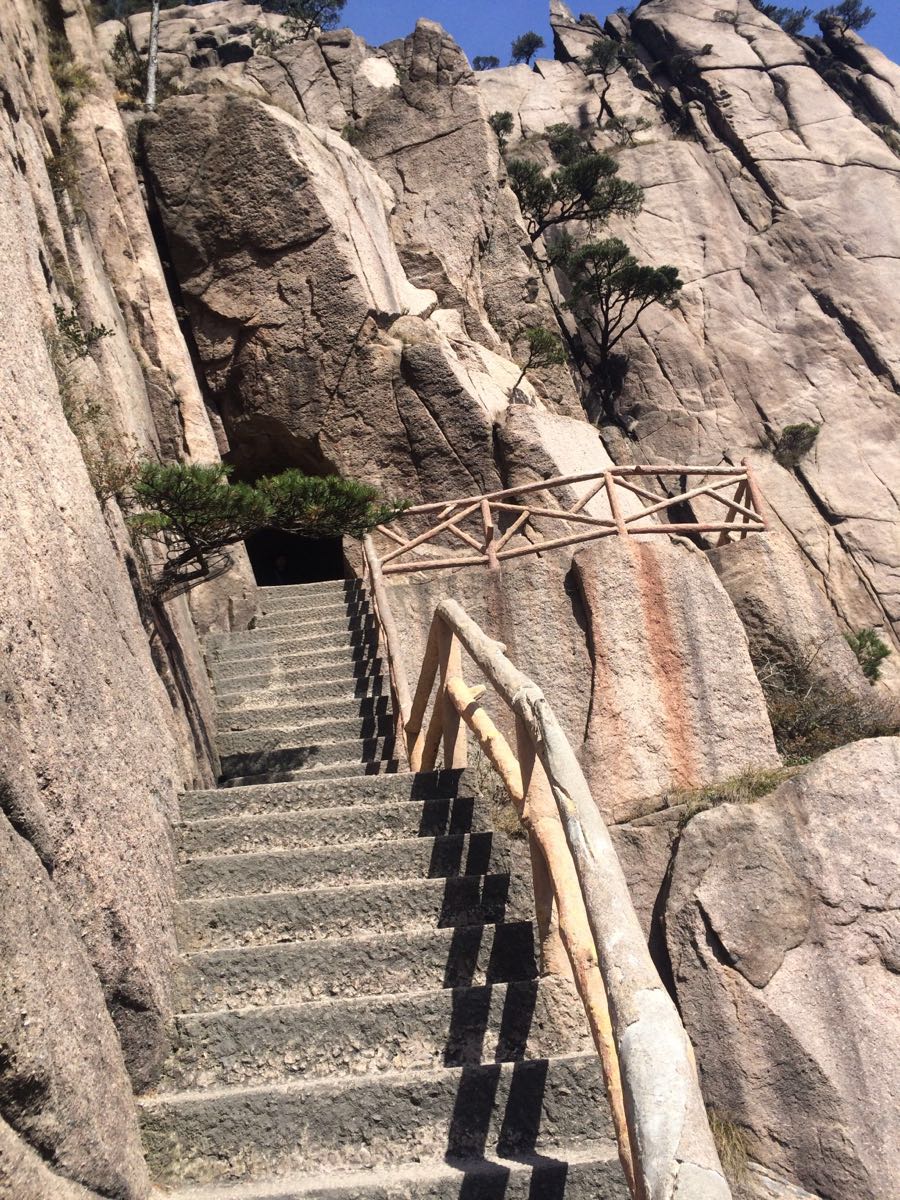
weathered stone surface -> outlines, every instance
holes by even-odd
[[[773,532],[770,537],[749,539],[711,550],[708,557],[736,609],[747,632],[754,661],[760,665],[779,662],[807,664],[812,674],[833,688],[863,697],[869,696],[871,689],[858,664],[814,575],[782,534]]]
[[[121,1049],[102,1010],[90,1032],[103,1063],[84,1052],[84,1096],[78,1097],[76,1064],[63,1051],[46,1062],[46,1087],[74,1097],[55,1127],[49,1106],[40,1153],[51,1163],[69,1161],[109,1195],[138,1190],[122,1052],[136,1083],[150,1080],[166,1048],[164,1028],[171,1006],[173,858],[168,824],[182,785],[212,778],[211,699],[197,641],[184,600],[171,605],[150,643],[134,598],[135,556],[116,502],[97,503],[83,457],[104,443],[124,459],[158,451],[216,459],[218,451],[165,284],[110,83],[104,78],[87,15],[78,0],[66,5],[57,35],[89,76],[64,138],[61,102],[49,70],[48,21],[25,0],[17,0],[6,8],[0,56],[0,144],[0,312],[4,336],[0,352],[0,624],[3,762],[0,772],[0,806],[53,875],[47,921],[67,912],[77,953],[86,954],[96,975],[82,1003],[70,988],[73,1021],[102,994],[116,1022]],[[14,1194],[67,1195],[71,1189],[26,1147],[11,1144],[2,1171],[16,1161]],[[109,331],[80,358],[61,347],[53,304]],[[55,968],[63,982],[68,966],[62,941],[51,938],[47,946],[61,961],[35,960],[37,975],[52,1007]],[[77,1034],[48,1008],[62,1038]],[[210,595],[212,622],[228,604]],[[58,193],[50,185],[46,161],[53,164]],[[10,1079],[7,1062],[0,1071],[0,1088]]]
[[[25,1195],[32,1175],[45,1173],[43,1197],[80,1195],[75,1183],[120,1200],[140,1200],[149,1190],[132,1096],[117,1037],[99,984],[77,932],[35,852],[0,815],[0,869],[4,883],[4,902],[0,910],[0,1058],[2,1065],[0,1096],[4,1122],[0,1136],[0,1185],[6,1173],[9,1197]]]
[[[818,541],[828,544],[830,555],[824,558],[801,533],[805,504],[794,514],[778,502],[778,517],[801,539],[816,570],[832,576],[832,595],[848,624],[889,624],[897,619],[896,501],[883,481],[895,474],[898,299],[888,280],[898,250],[897,221],[886,214],[900,210],[900,165],[896,157],[809,65],[803,49],[744,0],[735,3],[736,24],[715,20],[715,3],[686,7],[675,0],[649,0],[635,15],[632,32],[654,54],[694,54],[710,43],[714,53],[699,59],[688,90],[701,104],[700,147],[677,143],[663,155],[640,148],[623,154],[623,171],[654,190],[632,239],[646,257],[678,262],[689,281],[679,315],[650,318],[633,344],[634,368],[626,384],[620,408],[646,452],[712,458],[723,452],[739,457],[765,427],[776,434],[787,424],[807,420],[822,426],[813,451],[796,472],[817,508]],[[774,464],[765,473],[763,485],[781,493]],[[678,230],[659,218],[660,214],[675,214]],[[664,396],[679,396],[672,407]]]
[[[612,826],[610,832],[628,884],[634,906],[646,937],[651,940],[651,950],[656,950],[655,938],[664,909],[661,902],[664,898],[663,890],[678,837],[683,810],[674,808],[661,810],[622,824]]]
[[[658,806],[655,798],[671,787],[691,787],[778,762],[760,687],[749,662],[745,632],[703,553],[660,537],[641,540],[608,538],[576,553],[575,570],[588,621],[593,663],[592,699],[584,756],[588,777],[595,780],[599,803],[618,822]]]
[[[0,1118],[0,1188],[5,1189],[4,1193],[19,1200],[101,1200],[100,1194],[61,1177],[52,1170],[36,1151],[23,1141],[9,1125]]]
[[[497,485],[490,421],[505,408],[519,372],[509,359],[472,339],[457,312],[435,308],[435,293],[410,284],[399,261],[388,220],[394,202],[383,180],[346,141],[322,128],[299,123],[281,110],[233,94],[168,100],[144,136],[147,157],[211,389],[220,404],[237,462],[251,470],[297,463],[311,468],[334,465],[412,498]],[[415,462],[418,479],[410,478],[409,461]],[[201,159],[204,165],[197,175],[190,166]]]
[[[700,814],[687,825],[678,848],[666,912],[667,939],[680,1007],[695,1046],[708,1102],[746,1129],[753,1158],[828,1200],[887,1200],[898,1192],[900,1074],[891,1048],[900,1037],[900,937],[896,893],[900,853],[897,786],[900,775],[900,739],[886,738],[847,746],[822,758],[770,796],[749,805],[729,805]]]

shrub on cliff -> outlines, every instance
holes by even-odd
[[[500,111],[494,113],[489,117],[488,122],[491,128],[497,137],[501,153],[505,150],[507,143],[508,135],[512,133],[514,128],[514,122],[512,113],[508,111]]]
[[[560,337],[551,331],[541,327],[532,327],[522,330],[516,340],[517,344],[524,343],[526,350],[526,360],[522,366],[520,374],[512,390],[513,395],[530,369],[564,364],[567,360],[567,353]]]
[[[820,425],[806,423],[799,423],[785,426],[775,442],[773,454],[777,462],[783,467],[788,470],[796,468],[805,455],[812,449],[820,431]]]
[[[854,633],[846,635],[846,639],[854,653],[867,679],[873,684],[880,678],[882,662],[892,653],[890,648],[873,628],[864,628]]]
[[[227,482],[231,470],[227,465],[165,464],[146,462],[140,466],[133,490],[129,523],[135,533],[163,547],[166,559],[151,582],[156,599],[169,599],[223,573],[233,564],[230,548],[259,530],[275,528],[310,538],[328,538],[346,535],[359,538],[378,524],[393,519],[406,504],[382,502],[375,488],[334,476],[312,478],[292,469],[264,479],[255,485]]]
[[[329,30],[338,27],[341,14],[347,0],[263,0],[263,10],[287,16],[283,31],[289,37],[309,38],[316,29]]]
[[[896,703],[874,694],[870,697],[862,696],[826,681],[815,668],[815,660],[822,647],[812,647],[805,656],[787,657],[755,664],[766,702],[777,749],[788,765],[807,762],[835,748],[861,739],[896,735],[900,730],[900,715]]]

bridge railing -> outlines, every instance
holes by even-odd
[[[740,466],[655,465],[617,466],[604,470],[551,478],[493,492],[413,506],[392,522],[378,527],[377,552],[385,575],[474,566],[496,569],[505,561],[611,536],[694,535],[718,534],[717,545],[768,528],[759,491],[750,465],[745,459]]]
[[[506,658],[504,645],[489,638],[456,601],[444,599],[436,607],[415,692],[411,694],[400,655],[399,635],[371,538],[365,541],[374,601],[392,677],[400,740],[405,744],[412,771],[431,771],[441,755],[444,768],[465,768],[469,730],[499,776],[529,837],[542,970],[556,974],[567,958],[603,1068],[619,1155],[634,1200],[730,1200],[731,1193],[722,1170],[706,1116],[691,1045],[675,1006],[653,964],[611,838],[569,742],[541,690]],[[484,708],[485,685],[470,687],[463,678],[462,649],[515,718],[514,750]]]

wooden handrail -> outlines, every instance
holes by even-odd
[[[412,706],[408,680],[400,650],[399,634],[386,590],[381,565],[369,534],[363,538],[364,557],[370,578],[374,610],[379,631],[383,637],[391,684],[393,705],[397,723],[397,740],[405,747],[407,743],[406,734]]]
[[[407,746],[412,770],[435,770],[439,746],[443,741],[445,768],[465,766],[465,729],[470,729],[509,794],[552,885],[551,902],[537,893],[541,882],[535,870],[536,907],[542,948],[552,935],[547,918],[555,900],[558,928],[602,1063],[622,1165],[634,1200],[730,1200],[731,1192],[720,1164],[704,1107],[690,1042],[676,1009],[652,962],[613,843],[569,742],[541,690],[506,657],[504,646],[487,636],[457,602],[444,598],[436,607],[416,692],[405,712]],[[468,688],[462,677],[462,647],[516,718],[517,755],[480,704],[483,689]],[[440,680],[425,734],[425,715],[436,677]],[[389,655],[398,644],[395,630],[385,634]],[[377,600],[379,615],[389,611],[386,595]],[[373,590],[385,588],[373,571]]]
[[[459,567],[482,566],[498,571],[504,561],[613,536],[707,534],[719,534],[716,544],[726,543],[733,534],[740,539],[768,528],[763,502],[749,463],[745,458],[739,467],[658,465],[625,466],[545,479],[476,496],[417,505],[403,511],[396,524],[418,516],[438,523],[405,539],[389,526],[379,526],[377,531],[391,541],[381,559],[384,576]],[[727,510],[719,518],[666,521],[666,511],[676,505],[703,499]],[[592,484],[577,500],[550,498],[558,507],[528,502],[530,495],[566,488],[578,483]],[[662,498],[632,480],[654,476],[660,481],[675,475],[683,480],[681,491]],[[559,536],[548,536],[528,524],[531,520],[558,521],[569,528]],[[605,492],[610,517],[593,515],[585,511],[589,501]],[[448,534],[464,544],[435,556],[441,537]],[[624,511],[620,490],[641,503],[637,510]],[[470,518],[482,527],[469,533],[461,526]],[[700,483],[688,488],[687,476],[706,476]],[[424,555],[413,554],[422,547]]]

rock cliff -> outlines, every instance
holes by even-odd
[[[409,671],[417,669],[435,599],[454,594],[546,691],[577,751],[620,850],[643,921],[696,1044],[708,1100],[746,1132],[755,1161],[828,1200],[884,1200],[897,1193],[896,1080],[878,1057],[900,1027],[889,877],[897,842],[890,807],[897,741],[862,742],[823,759],[772,796],[687,819],[682,792],[779,763],[758,673],[770,656],[810,657],[825,683],[857,699],[872,693],[842,635],[871,626],[900,650],[897,465],[900,303],[894,282],[900,251],[900,70],[854,35],[792,39],[746,0],[649,0],[601,25],[552,0],[555,59],[476,74],[441,26],[423,18],[408,37],[375,49],[346,29],[278,43],[284,20],[237,0],[166,9],[160,25],[162,100],[155,114],[139,112],[121,66],[147,52],[148,14],[93,27],[81,0],[5,0],[0,41],[0,318],[0,735],[0,864],[17,897],[0,924],[0,1186],[19,1196],[140,1200],[147,1192],[130,1091],[151,1085],[166,1047],[174,943],[172,822],[180,789],[215,776],[209,693],[198,633],[248,623],[254,607],[246,564],[193,597],[150,612],[134,585],[141,571],[110,478],[129,456],[231,462],[243,478],[291,465],[361,477],[411,501],[436,500],[622,463],[755,464],[773,524],[771,538],[720,547],[658,537],[535,556],[486,581],[480,572],[443,572],[392,587]],[[646,263],[678,265],[685,283],[678,306],[647,310],[624,341],[628,364],[614,396],[598,396],[580,328],[563,304],[570,281],[541,267],[507,175],[509,156],[551,165],[545,134],[556,123],[573,126],[645,190],[641,215],[611,225]],[[522,372],[525,328],[560,328],[572,362]],[[629,66],[604,80],[585,61],[599,33],[628,48]],[[818,426],[810,451],[789,465],[772,453],[787,425]],[[498,111],[513,117],[505,159],[488,119]],[[899,652],[885,662],[882,692],[900,687]],[[66,343],[66,314],[75,316],[83,342]],[[827,1034],[843,1028],[842,1055]]]
[[[0,1191],[9,1196],[144,1196],[148,1187],[133,1111],[131,1085],[151,1082],[165,1049],[174,943],[174,860],[170,824],[184,786],[213,778],[215,754],[208,731],[211,705],[197,634],[183,600],[154,618],[139,606],[134,583],[140,569],[115,498],[114,471],[136,454],[218,458],[215,439],[160,266],[123,125],[84,10],[79,4],[44,8],[23,1],[3,4],[0,43],[0,328],[0,806],[3,829],[0,872],[4,883],[0,1035],[2,1075]]]

